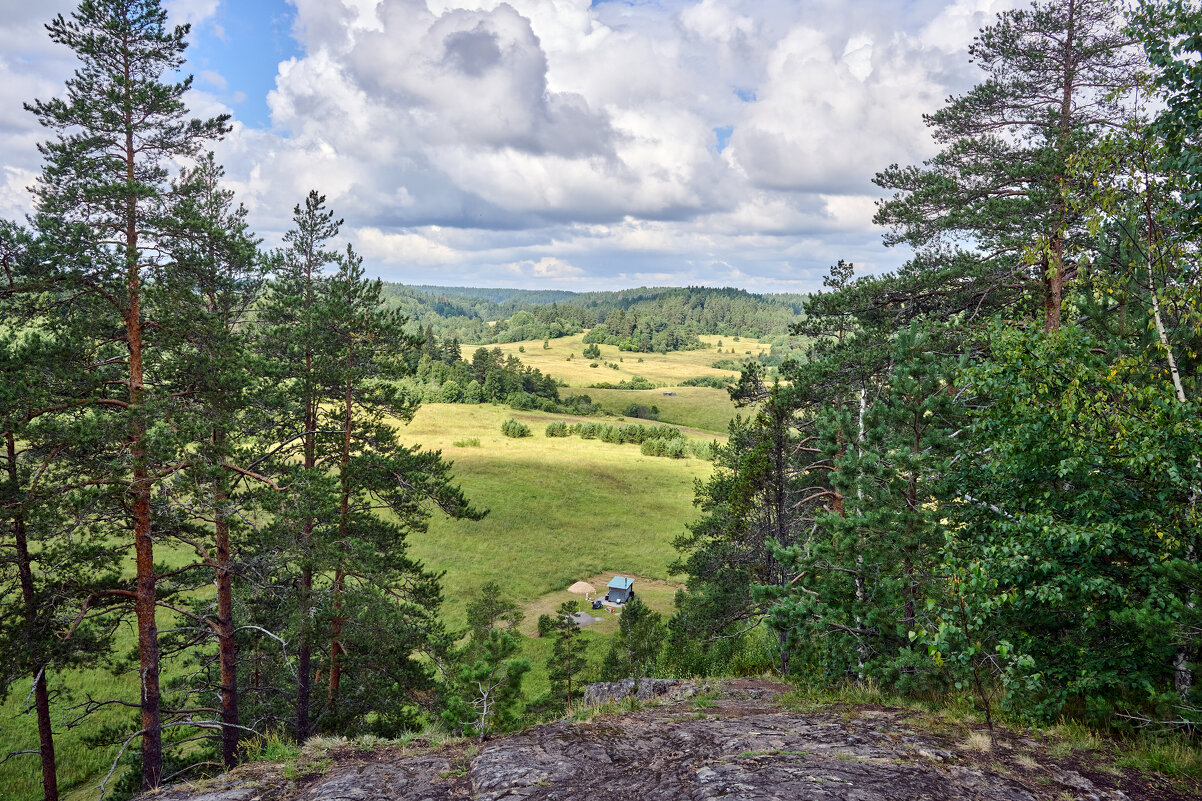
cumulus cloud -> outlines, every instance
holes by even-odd
[[[346,234],[384,276],[415,281],[535,283],[560,281],[583,286],[614,286],[623,282],[732,283],[763,289],[815,287],[826,265],[846,257],[879,269],[895,266],[904,254],[883,251],[872,225],[874,173],[892,162],[916,162],[934,151],[921,117],[974,80],[964,52],[978,28],[1019,0],[950,0],[908,4],[879,0],[850,4],[836,0],[671,0],[657,3],[597,2],[593,0],[289,0],[300,55],[280,63],[268,101],[271,126],[262,130],[239,125],[217,151],[259,231],[270,241],[289,226],[292,206],[314,187],[348,223]],[[0,177],[0,214],[20,205],[19,188],[36,167],[34,126],[11,122],[18,99],[54,94],[71,67],[58,53],[34,68],[24,59],[0,57],[0,144],[5,171]],[[49,47],[29,43],[47,12],[13,0],[0,0],[13,14],[0,33],[0,53],[46,53]],[[169,0],[172,19],[220,27],[223,6],[216,0]],[[211,64],[198,82],[201,89],[222,90],[231,67]],[[198,90],[193,105],[207,113],[224,109],[214,97]]]

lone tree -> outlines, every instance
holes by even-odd
[[[76,307],[88,311],[75,316],[107,359],[108,384],[85,402],[108,413],[112,456],[103,481],[135,549],[136,577],[132,587],[121,592],[132,601],[137,620],[140,690],[142,786],[156,788],[162,780],[162,721],[154,549],[157,532],[152,510],[158,485],[170,473],[185,445],[179,430],[155,424],[168,417],[176,400],[168,373],[159,373],[156,362],[164,353],[152,346],[159,330],[154,301],[143,288],[173,265],[164,241],[173,202],[172,165],[194,159],[205,145],[227,132],[227,117],[191,120],[183,99],[192,78],[173,83],[165,79],[183,65],[188,25],[170,28],[159,0],[85,0],[68,19],[60,15],[46,26],[53,41],[73,49],[81,62],[62,97],[27,106],[55,137],[39,146],[46,162],[36,189],[36,226],[48,253],[42,263],[47,279],[74,296]],[[119,387],[121,398],[107,391]]]

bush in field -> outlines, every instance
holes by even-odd
[[[563,421],[556,421],[547,425],[545,432],[545,437],[567,437],[571,435],[571,430],[567,423]]]
[[[712,440],[694,440],[689,443],[689,449],[693,456],[700,459],[708,461],[713,461],[716,456],[717,442]]]
[[[648,406],[641,404],[631,403],[623,410],[623,416],[641,419],[658,420],[659,409],[655,406]]]
[[[596,343],[586,345],[582,353],[585,358],[592,359],[601,359],[601,352],[599,347]]]
[[[510,418],[502,424],[501,431],[505,436],[513,438],[520,438],[532,436],[532,432],[529,426],[521,423],[514,418]]]

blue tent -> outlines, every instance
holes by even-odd
[[[634,582],[633,579],[621,576],[616,576],[608,583],[607,590],[606,600],[615,603],[625,603],[628,599],[634,595],[633,586]]]

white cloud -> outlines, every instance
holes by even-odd
[[[588,0],[290,0],[300,56],[280,63],[268,104],[272,125],[266,130],[240,126],[217,148],[232,184],[269,242],[290,226],[291,209],[311,187],[323,192],[338,215],[347,218],[346,236],[384,275],[415,281],[455,283],[494,280],[613,286],[618,281],[734,283],[764,289],[814,285],[827,265],[843,257],[877,269],[894,266],[904,254],[882,250],[870,223],[876,191],[870,176],[892,162],[915,162],[934,151],[921,118],[973,79],[964,51],[979,27],[1020,0],[956,0],[901,4],[887,0],[677,0],[661,3],[593,3]],[[10,214],[21,205],[21,186],[37,168],[35,142],[43,136],[19,102],[58,94],[72,66],[69,55],[39,38],[40,25],[54,9],[0,0],[6,20],[0,36],[0,213]],[[222,29],[224,5],[217,0],[169,0],[171,19]],[[198,77],[201,88],[217,94],[240,82],[233,65],[208,63]],[[193,91],[198,114],[228,110],[213,93]]]
[[[521,278],[528,278],[555,283],[579,282],[584,279],[585,275],[584,271],[561,259],[554,257],[544,257],[536,261],[528,260],[512,263],[504,266],[509,272]]]
[[[189,24],[194,26],[207,20],[214,16],[218,10],[219,0],[164,0],[163,6],[167,11],[170,22],[174,24]]]
[[[199,78],[205,83],[219,90],[224,90],[228,88],[228,82],[224,76],[217,72],[212,70],[202,70],[199,74]]]

